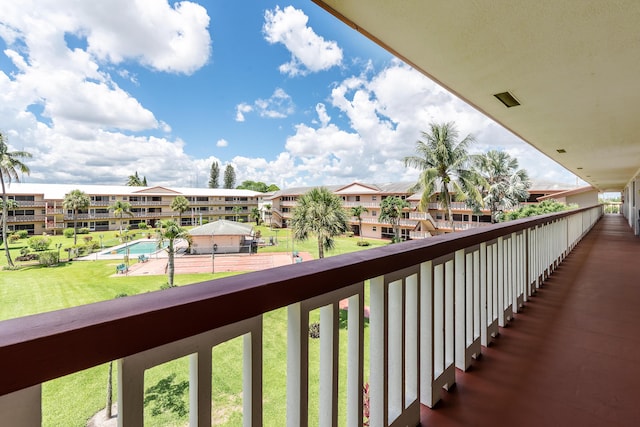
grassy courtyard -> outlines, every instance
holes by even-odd
[[[158,290],[167,282],[165,276],[113,276],[115,266],[122,260],[62,262],[59,266],[46,268],[32,263],[14,271],[6,270],[0,271],[0,320],[18,317],[111,299],[121,294],[133,295]],[[88,418],[104,407],[108,365],[103,365],[46,383],[43,387],[43,413],[45,426],[84,426]],[[270,332],[264,336],[264,385],[265,425],[285,425],[286,385],[286,309],[281,309],[265,314],[264,330]],[[240,353],[243,341],[236,339],[215,348],[213,352],[214,421],[216,425],[234,426],[240,423],[242,411],[242,370]],[[169,395],[188,396],[188,392],[179,393],[188,377],[188,358],[183,358],[149,370],[145,378],[145,390],[157,384]],[[292,243],[287,230],[271,230],[266,227],[258,227],[264,238],[277,237],[277,245],[260,248],[260,252],[306,251],[317,257],[316,240]],[[151,415],[153,405],[149,404],[145,413],[146,426],[186,425],[187,416],[181,415],[179,406],[166,405],[162,407],[159,415]],[[239,273],[202,273],[176,276],[176,284],[181,286]],[[328,256],[365,249],[357,245],[358,237],[337,238],[335,251],[329,251]],[[310,340],[310,384],[317,384],[319,340]],[[341,329],[340,347],[341,373],[345,375],[346,329]],[[105,246],[119,244],[113,232],[91,233],[95,240],[102,234]],[[52,235],[52,249],[55,244],[62,243],[62,252],[73,244],[73,239]],[[317,413],[317,387],[310,391],[311,412]],[[25,239],[11,245],[13,258],[20,254],[20,249],[26,245]],[[0,252],[0,267],[6,266],[5,252]],[[372,247],[386,245],[386,241],[371,241]],[[312,321],[317,320],[319,313],[313,313]]]

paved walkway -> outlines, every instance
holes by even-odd
[[[501,334],[489,348],[482,348],[482,358],[474,363],[468,372],[456,371],[457,387],[444,394],[443,401],[433,410],[422,407],[422,426],[456,427],[477,426],[635,426],[640,425],[640,335],[637,330],[640,323],[640,239],[634,235],[621,215],[606,215],[571,253],[509,326],[501,329]]]
[[[240,254],[236,255],[225,254],[223,255],[216,255],[213,263],[216,273],[222,272],[239,271],[243,272],[252,271],[257,271],[280,266],[294,264],[294,260],[290,252],[278,252],[276,253]],[[204,273],[212,273],[212,257],[209,255],[180,255],[174,258],[175,274]],[[129,268],[128,275],[162,275],[166,273],[166,268],[168,260],[165,256],[160,258],[151,258],[148,262],[132,264]],[[308,261],[314,259],[309,252],[300,252],[299,255],[303,261]]]

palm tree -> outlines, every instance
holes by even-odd
[[[388,222],[391,224],[394,231],[394,237],[393,242],[400,242],[400,237],[399,224],[402,214],[403,209],[410,206],[406,200],[398,196],[391,196],[383,199],[380,206],[381,210],[379,218],[380,222]]]
[[[174,262],[175,248],[175,241],[179,239],[185,239],[189,240],[190,236],[186,230],[179,226],[179,224],[174,220],[166,220],[164,221],[160,221],[160,227],[158,231],[158,247],[162,248],[165,241],[167,241],[168,245],[165,249],[168,254],[168,262],[167,266],[168,282],[168,287],[174,287],[174,278],[175,266]]]
[[[178,224],[180,224],[183,222],[181,220],[182,214],[188,210],[190,206],[189,202],[184,196],[180,195],[179,195],[173,199],[170,206],[173,211],[177,211],[179,214],[179,220]]]
[[[253,218],[255,220],[256,224],[256,226],[258,226],[260,221],[261,215],[260,211],[257,207],[253,207],[251,211],[251,218]]]
[[[120,224],[119,233],[122,239],[123,238],[122,223],[122,219],[125,214],[131,217],[133,215],[131,211],[131,205],[130,203],[118,200],[119,201],[115,201],[113,205],[109,206],[109,210],[113,211],[116,216],[120,218]]]
[[[467,151],[470,144],[474,142],[473,135],[468,135],[457,143],[458,133],[453,122],[443,123],[444,124],[430,123],[430,132],[422,132],[422,139],[417,141],[416,146],[417,155],[404,158],[405,166],[419,169],[421,173],[418,182],[409,190],[414,191],[422,191],[422,196],[420,202],[420,210],[427,212],[428,204],[433,195],[439,193],[439,202],[443,210],[447,212],[448,218],[453,228],[452,202],[454,194],[457,201],[465,201],[470,205],[482,203],[482,195],[478,187],[484,180],[471,166],[471,159]]]
[[[361,240],[363,239],[362,232],[362,214],[369,211],[368,210],[368,209],[364,207],[359,205],[359,206],[352,207],[350,212],[353,217],[356,217],[357,220],[359,225],[359,229],[358,229]]]
[[[242,212],[242,210],[243,210],[241,206],[234,206],[232,209],[233,214],[234,212],[234,221],[238,222],[238,214]]]
[[[76,189],[65,195],[63,202],[63,207],[68,210],[73,210],[74,228],[74,247],[77,243],[77,219],[78,211],[83,209],[87,209],[90,205],[90,199],[88,195],[84,192],[78,189]]]
[[[319,258],[324,258],[324,250],[331,250],[334,246],[334,242],[333,237],[337,236],[345,232],[348,226],[348,217],[342,205],[342,199],[325,188],[314,188],[299,198],[296,208],[294,209],[291,224],[295,240],[306,240],[311,232],[317,236]]]
[[[33,157],[30,153],[23,151],[15,151],[11,152],[5,139],[4,135],[0,132],[0,181],[2,192],[2,218],[6,219],[8,216],[8,210],[9,206],[8,197],[6,191],[6,185],[10,184],[12,180],[19,182],[19,173],[29,173],[30,171],[27,165],[20,160]],[[4,244],[7,261],[10,268],[15,266],[14,265],[10,255],[7,237],[8,231],[8,221],[3,219],[2,226],[2,239]]]
[[[147,186],[139,176],[137,171],[135,171],[135,174],[128,177],[126,185],[129,186]],[[143,180],[146,181],[146,178]]]
[[[272,228],[272,224],[271,219],[272,211],[271,213],[272,205],[270,204],[265,204],[264,207],[265,213],[269,218],[269,222],[270,228]]]
[[[517,207],[520,201],[525,201],[528,197],[528,189],[532,186],[525,169],[519,169],[518,159],[512,157],[507,153],[502,151],[492,150],[475,158],[476,167],[478,171],[483,177],[485,181],[483,188],[484,204],[491,210],[491,219],[492,223],[497,222],[502,215],[504,211],[510,210]]]

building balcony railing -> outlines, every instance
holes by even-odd
[[[362,217],[362,224],[373,224],[387,226],[392,226],[388,221],[382,221],[377,217]],[[403,227],[415,227],[419,221],[410,219],[399,219],[399,225]],[[359,222],[352,218],[351,223],[356,224]]]
[[[131,201],[129,202],[131,206],[169,206],[171,202],[167,201]]]
[[[183,356],[190,356],[190,425],[211,425],[212,347],[235,337],[242,337],[243,379],[243,425],[262,426],[265,385],[263,380],[264,336],[273,332],[263,326],[263,315],[277,308],[287,309],[286,425],[296,426],[308,424],[309,398],[309,370],[316,366],[319,372],[319,425],[363,425],[363,388],[366,376],[369,387],[370,426],[414,426],[420,424],[420,404],[431,407],[439,400],[443,387],[450,388],[456,383],[456,369],[466,370],[501,327],[506,325],[602,215],[601,206],[525,219],[430,239],[411,241],[325,259],[300,263],[207,282],[0,322],[0,366],[6,366],[0,385],[0,414],[4,424],[18,427],[41,425],[41,383],[117,359],[118,368],[118,421],[121,426],[143,426],[144,370]],[[309,363],[309,312],[320,309],[319,364]],[[346,376],[338,376],[340,338],[340,301],[348,300],[346,327]],[[343,380],[346,385],[342,405],[337,402],[338,386]],[[365,292],[369,292],[369,321],[365,323]],[[370,364],[365,372],[365,351]],[[369,337],[369,346],[365,349],[365,332]]]
[[[472,229],[473,228],[477,228],[490,226],[493,224],[486,222],[475,222],[457,221],[453,221],[453,224],[456,231]],[[435,222],[436,228],[441,229],[452,230],[452,226],[450,221],[436,220]]]
[[[34,207],[43,207],[46,205],[46,201],[40,200],[42,201],[22,201],[18,200],[16,202],[19,208]]]
[[[432,237],[431,233],[427,231],[410,231],[409,235],[410,239],[423,239],[427,238]]]
[[[378,202],[366,202],[348,201],[344,201],[342,206],[348,208],[361,206],[368,209],[379,209],[380,207],[380,203]]]
[[[452,210],[457,211],[471,211],[471,208],[466,205],[466,203],[462,202],[452,202],[451,205]],[[428,209],[431,210],[438,210],[442,211],[443,210],[442,206],[438,203],[429,203],[428,205]],[[489,209],[484,209],[481,211],[485,214],[491,213]]]
[[[7,223],[28,222],[40,221],[44,221],[45,219],[45,215],[17,215],[15,216],[8,216],[8,220]]]

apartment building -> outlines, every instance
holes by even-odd
[[[91,202],[89,208],[79,211],[77,217],[78,227],[86,227],[93,231],[103,231],[119,229],[121,220],[124,227],[137,228],[139,223],[144,222],[151,226],[161,219],[179,218],[182,226],[196,225],[221,219],[249,222],[251,210],[258,205],[258,201],[262,193],[248,190],[196,188],[111,186],[107,185],[82,185],[11,183],[7,189],[8,198],[15,201],[19,207],[8,211],[8,226],[11,231],[26,230],[31,234],[59,234],[64,228],[73,227],[74,219],[72,211],[64,209],[63,202],[65,195],[77,188],[88,195]],[[110,208],[117,200],[131,204],[131,215],[116,216]],[[171,209],[171,203],[179,195],[184,196],[189,202],[189,209],[181,214]]]
[[[362,230],[356,217],[350,217],[350,227],[354,234],[370,238],[392,238],[394,234],[392,226],[387,222],[380,221],[380,204],[386,197],[397,196],[407,201],[409,205],[403,212],[399,222],[401,240],[426,238],[435,235],[491,225],[491,214],[488,208],[475,213],[463,202],[452,202],[453,223],[445,219],[447,215],[438,201],[439,194],[434,195],[425,213],[419,210],[421,194],[409,191],[413,184],[405,182],[381,184],[366,184],[355,182],[347,185],[330,185],[324,187],[342,198],[344,207],[348,212],[352,207],[361,206],[367,210],[362,215]],[[298,198],[314,187],[298,187],[279,191],[264,197],[264,204],[271,204],[271,209],[267,211],[266,221],[276,227],[286,228],[292,217]],[[546,198],[551,198],[556,194],[581,194],[580,198],[563,198],[562,202],[575,203],[581,206],[589,206],[598,204],[597,191],[593,186],[568,190],[556,184],[535,184],[535,189],[531,189],[529,198],[525,203],[535,203]]]

